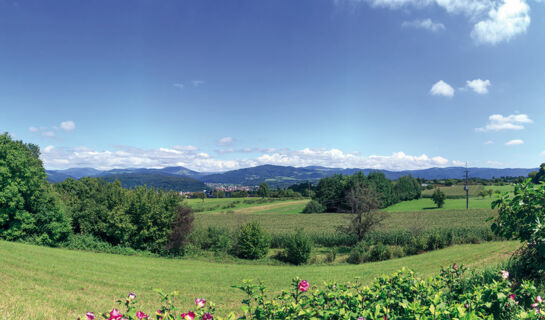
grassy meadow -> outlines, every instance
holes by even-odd
[[[217,263],[194,259],[173,259],[126,256],[67,250],[0,241],[0,255],[4,261],[0,265],[0,310],[1,319],[34,319],[38,320],[53,319],[75,319],[88,311],[108,310],[116,305],[115,300],[126,296],[128,292],[136,292],[142,309],[151,312],[158,302],[158,296],[151,289],[158,288],[168,291],[180,291],[178,300],[184,308],[192,308],[194,297],[201,297],[216,301],[219,312],[239,311],[242,294],[231,287],[244,279],[262,279],[269,289],[275,292],[287,287],[292,277],[299,276],[313,284],[320,284],[325,281],[348,281],[358,277],[364,282],[368,282],[378,275],[395,271],[406,266],[424,275],[432,275],[438,272],[441,266],[457,263],[477,268],[481,268],[502,262],[520,245],[516,242],[491,242],[474,245],[460,245],[419,255],[379,262],[356,265],[341,264],[333,265],[279,266]]]

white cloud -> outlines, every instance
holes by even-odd
[[[55,137],[55,133],[52,131],[42,131],[41,134],[42,136],[51,138],[54,137]]]
[[[491,44],[494,45],[504,41],[508,41],[515,36],[526,32],[530,24],[531,20],[529,14],[530,8],[524,0],[504,0],[502,4],[498,7],[491,8],[486,19],[478,22],[474,26],[471,36],[477,43]]]
[[[206,82],[202,80],[193,80],[192,83],[194,87],[198,87],[204,84]]]
[[[41,155],[47,169],[59,169],[73,167],[92,167],[104,170],[115,168],[142,167],[153,168],[160,168],[168,166],[182,166],[199,171],[224,171],[266,164],[285,165],[300,167],[314,165],[329,167],[356,168],[369,168],[395,170],[418,169],[449,166],[457,163],[440,156],[430,157],[424,154],[416,156],[398,152],[386,156],[380,155],[361,156],[358,152],[347,153],[337,149],[313,149],[307,148],[300,150],[278,149],[262,149],[262,154],[254,158],[246,158],[234,160],[217,159],[191,146],[177,146],[169,148],[146,149],[123,146],[119,146],[114,150],[108,150],[98,151],[84,147],[74,148],[50,148]]]
[[[29,127],[29,131],[34,133],[39,131],[39,129],[35,127],[31,127],[33,126]]]
[[[445,29],[445,28],[444,24],[436,22],[433,22],[430,18],[422,20],[404,21],[402,24],[403,27],[410,27],[420,29],[424,29],[429,30],[433,32],[437,32]]]
[[[513,146],[520,145],[524,143],[524,141],[520,139],[514,139],[512,140],[511,140],[505,143],[506,146]]]
[[[74,130],[76,126],[74,122],[72,121],[65,121],[60,123],[60,128],[66,131],[72,131]]]
[[[217,141],[217,146],[227,146],[231,145],[234,141],[235,140],[231,137],[223,137]]]
[[[493,144],[495,143],[491,140],[486,141],[484,144],[487,145]]]
[[[508,130],[521,130],[525,128],[524,125],[525,124],[534,122],[525,114],[513,114],[508,116],[504,116],[500,114],[494,114],[489,116],[489,120],[485,127],[477,128],[476,127],[476,131],[481,132],[493,131]]]
[[[545,151],[543,151],[542,150],[541,155],[545,156]]]
[[[430,94],[433,95],[438,95],[442,96],[451,97],[454,95],[454,89],[447,83],[442,80],[439,80],[438,82],[434,84],[430,90]]]
[[[173,86],[177,88],[182,89],[184,88],[184,84],[180,83],[174,83]]]
[[[530,18],[529,14],[530,8],[526,0],[335,0],[335,3],[340,4],[346,3],[355,4],[368,3],[372,6],[393,9],[409,9],[411,8],[422,9],[435,6],[443,9],[450,14],[460,14],[467,17],[470,24],[474,24],[470,35],[478,44],[496,44],[501,42],[508,41],[517,35],[525,33],[530,24]]]
[[[50,145],[46,147],[43,149],[43,153],[44,152],[48,153],[53,151],[55,147],[52,145]]]
[[[475,92],[479,94],[487,94],[488,92],[488,88],[491,84],[492,83],[488,80],[474,79],[475,80],[470,80],[466,81],[466,85],[470,88]]]

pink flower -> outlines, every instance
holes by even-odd
[[[453,269],[456,270],[458,269],[458,267],[456,263],[454,264],[453,265]]]
[[[149,316],[146,314],[140,311],[139,310],[136,314],[136,317],[140,320],[145,319],[143,318],[148,319]]]
[[[204,299],[196,298],[195,301],[195,303],[198,308],[202,308],[206,304],[206,300]]]
[[[470,305],[469,307],[469,304],[466,303],[465,305],[464,303],[464,307],[467,309],[469,309]]]
[[[515,295],[513,292],[509,297],[509,299],[513,300],[514,301],[516,296]]]
[[[532,308],[536,308],[539,306],[537,305],[539,304],[535,303],[531,305]]]
[[[181,316],[183,320],[194,320],[195,316],[195,313],[191,311],[187,312],[189,313],[182,313]]]
[[[163,319],[162,315],[163,315],[161,311],[162,310],[157,310],[157,313],[156,311],[158,318],[159,319]]]
[[[537,296],[534,301],[539,304],[542,303],[543,300],[541,296]]]
[[[202,320],[213,320],[213,318],[212,314],[208,313],[206,313],[202,316]]]
[[[132,292],[128,294],[128,299],[130,300],[134,300],[136,298],[136,294]]]
[[[305,280],[302,280],[298,285],[298,289],[303,292],[304,292],[308,291],[309,287],[309,283]]]
[[[95,317],[94,313],[90,312],[87,312],[86,315],[86,320],[94,320],[95,318]]]
[[[502,270],[501,273],[502,278],[504,279],[508,279],[509,277],[509,272],[505,270]]]
[[[118,320],[122,318],[123,316],[120,312],[119,310],[114,308],[110,313],[110,318],[107,320]]]
[[[356,320],[366,320],[366,318],[362,317],[360,317]]]

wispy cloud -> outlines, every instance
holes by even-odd
[[[525,128],[524,125],[534,122],[525,114],[514,114],[506,116],[499,114],[494,114],[489,116],[489,120],[485,127],[477,128],[476,127],[476,131],[481,132],[493,131],[510,130],[521,130]]]
[[[218,145],[216,146],[227,146],[231,145],[234,141],[235,140],[231,137],[223,137],[218,140],[216,144]]]
[[[487,94],[488,92],[488,88],[491,84],[490,80],[489,80],[473,79],[475,80],[470,80],[466,81],[466,83],[467,87],[471,89],[475,92],[479,94]]]
[[[515,139],[508,141],[504,144],[507,146],[514,146],[523,144],[525,142],[521,139]]]
[[[184,84],[180,83],[174,83],[173,86],[179,89],[183,89],[185,87]]]
[[[443,30],[445,30],[445,26],[441,23],[435,22],[428,18],[429,19],[406,21],[405,20],[402,24],[403,27],[409,27],[419,29],[423,29],[428,30],[433,32],[437,32]]]
[[[204,84],[206,82],[202,80],[194,80],[193,79],[192,84],[194,87],[198,87]]]
[[[491,140],[489,140],[483,143],[486,145],[494,144],[495,143]]]
[[[442,80],[440,80],[434,84],[430,90],[430,94],[433,95],[438,96],[453,97],[454,95],[454,90],[452,86]]]
[[[60,128],[66,131],[72,131],[74,130],[76,126],[74,122],[72,121],[65,121],[60,123]]]

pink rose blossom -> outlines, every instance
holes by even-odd
[[[95,317],[94,313],[90,312],[87,312],[86,315],[86,320],[94,320],[95,318]]]
[[[514,301],[516,297],[514,293],[510,295],[509,298],[510,299]]]
[[[502,270],[501,273],[502,278],[504,279],[508,279],[509,277],[509,272],[505,270]]]
[[[309,287],[309,283],[305,280],[302,280],[298,285],[298,289],[303,292],[304,292],[308,291]]]
[[[184,320],[194,320],[195,316],[195,313],[191,311],[187,312],[189,313],[183,313],[181,314],[181,318]]]
[[[148,319],[149,317],[148,315],[140,311],[139,310],[136,314],[136,317],[140,320],[144,319]]]
[[[128,294],[128,299],[130,300],[134,300],[136,298],[136,294],[132,292]]]
[[[205,313],[202,317],[202,320],[213,320],[213,316],[209,313]]]
[[[539,306],[537,305],[539,304],[535,303],[531,305],[532,308],[536,308]]]
[[[107,320],[120,320],[123,316],[120,312],[119,310],[114,308],[110,313],[110,318]]]
[[[195,303],[198,308],[202,308],[206,304],[206,300],[204,299],[196,298],[195,301]]]
[[[537,296],[535,299],[535,302],[539,304],[542,303],[543,300],[541,296]]]
[[[458,269],[458,267],[456,263],[454,264],[453,265],[453,269],[456,270]]]

